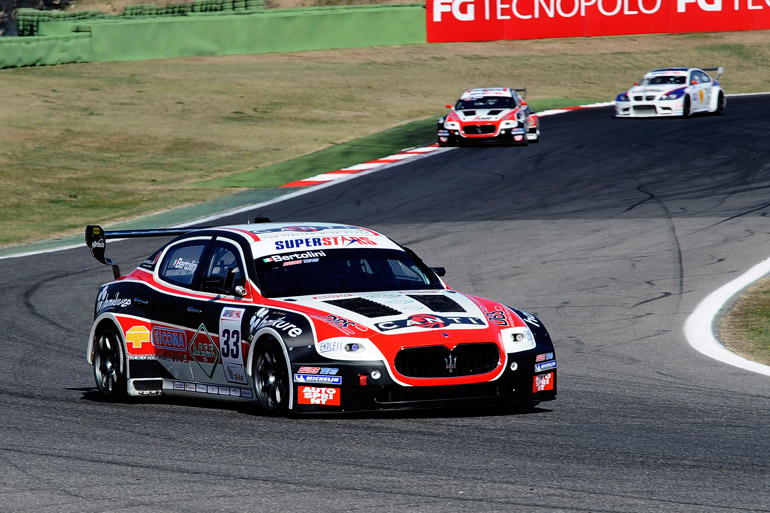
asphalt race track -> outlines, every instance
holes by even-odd
[[[377,172],[253,212],[277,220],[323,220],[359,224],[381,230],[418,252],[428,264],[448,267],[447,283],[460,290],[496,299],[538,314],[552,333],[558,352],[559,398],[532,412],[477,410],[268,419],[234,407],[215,403],[145,402],[110,404],[99,401],[84,354],[96,292],[112,272],[92,259],[85,248],[0,261],[0,327],[0,512],[108,512],[311,511],[445,512],[717,512],[770,511],[770,379],[703,356],[688,345],[682,329],[686,319],[704,297],[770,255],[770,96],[730,97],[725,115],[677,119],[615,120],[609,107],[544,118],[541,144],[524,147],[460,148]],[[107,253],[129,271],[160,243],[159,239],[110,243]]]

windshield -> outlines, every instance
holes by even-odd
[[[678,75],[667,75],[665,76],[655,76],[647,78],[643,82],[644,85],[677,85],[686,83],[686,77]]]
[[[494,96],[490,97],[483,97],[464,100],[459,100],[455,106],[455,110],[496,109],[503,109],[516,108],[516,103],[512,97],[503,97]]]
[[[444,289],[436,276],[422,265],[417,263],[404,251],[381,249],[332,249],[281,254],[258,258],[254,260],[263,297],[280,297],[319,294],[397,290]]]

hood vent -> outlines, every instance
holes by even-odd
[[[466,110],[462,111],[462,114],[466,116],[472,116],[476,115],[476,111],[474,110]]]
[[[498,115],[503,111],[498,109],[499,110],[490,110],[487,115],[492,116],[496,116]]]
[[[351,298],[327,301],[325,303],[349,310],[369,318],[373,318],[401,314],[399,311],[377,302],[362,298]]]
[[[428,295],[408,295],[408,297],[421,303],[435,312],[467,312],[464,308],[452,299],[444,295],[436,294],[432,294]]]

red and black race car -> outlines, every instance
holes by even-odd
[[[265,413],[370,410],[492,404],[532,405],[556,398],[556,360],[552,341],[541,321],[533,315],[490,300],[454,292],[442,282],[443,269],[427,267],[411,250],[368,228],[327,223],[263,223],[207,228],[107,231],[93,225],[86,227],[86,242],[96,260],[112,266],[115,280],[101,286],[96,299],[93,324],[87,346],[87,362],[92,365],[98,391],[109,398],[168,395],[253,402]],[[106,239],[177,235],[124,277],[116,264],[105,256]]]
[[[454,106],[446,105],[452,111],[438,120],[437,132],[438,144],[442,146],[454,146],[481,143],[494,143],[524,145],[540,142],[540,129],[539,118],[524,100],[526,89],[500,88],[467,89]]]

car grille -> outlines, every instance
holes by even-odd
[[[633,107],[634,111],[638,113],[656,113],[656,107],[653,105],[639,105]]]
[[[653,101],[657,98],[656,97],[655,95],[646,95],[648,96],[636,95],[638,96],[634,96],[634,100],[637,101],[645,101],[643,100],[649,101]]]
[[[458,344],[452,351],[443,346],[420,347],[403,349],[396,355],[395,364],[396,370],[403,376],[418,378],[436,378],[465,376],[482,374],[495,370],[500,360],[498,346],[493,343]]]
[[[496,130],[496,125],[467,125],[463,128],[463,132],[468,135],[483,135],[494,134]]]

